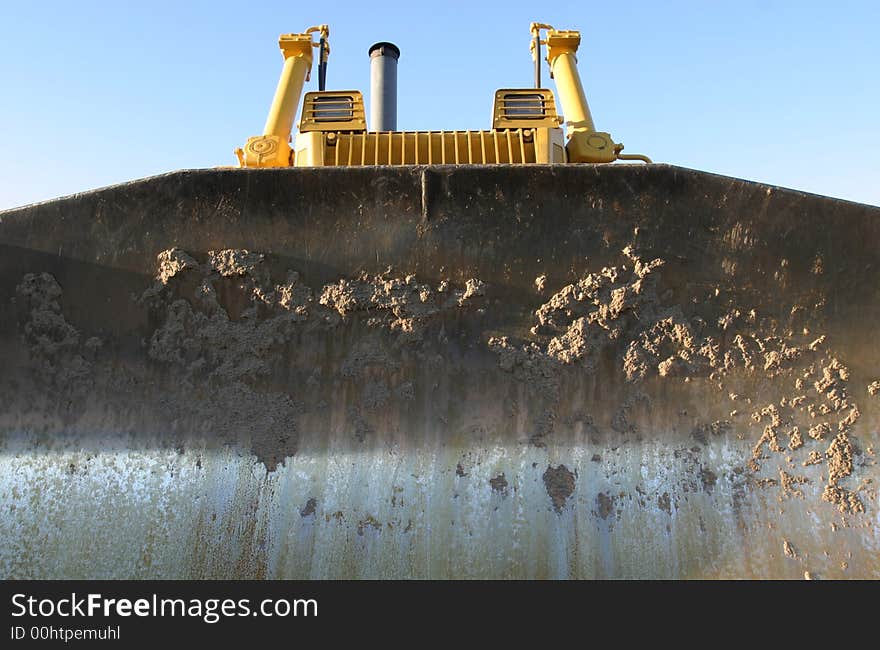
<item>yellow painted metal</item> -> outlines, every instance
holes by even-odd
[[[290,165],[291,157],[291,149],[288,141],[274,135],[256,136],[249,138],[244,148],[234,150],[241,167],[281,167]]]
[[[324,166],[324,142],[327,134],[319,131],[309,131],[311,132],[299,133],[296,138],[295,149],[293,159],[295,167],[317,167]]]
[[[597,133],[577,68],[576,54],[581,39],[579,31],[550,29],[547,38],[547,59],[559,93],[568,129],[569,142],[567,146],[570,162],[613,162],[620,150],[608,133]]]
[[[624,145],[615,143],[608,133],[596,131],[577,68],[576,54],[581,40],[580,33],[572,30],[559,30],[542,23],[532,23],[530,48],[535,59],[540,45],[547,45],[547,57],[565,115],[560,117],[553,92],[545,88],[500,89],[496,91],[493,106],[492,130],[469,131],[367,132],[363,96],[357,90],[309,92],[305,94],[295,150],[291,149],[291,132],[299,101],[312,66],[313,33],[319,32],[326,44],[330,29],[325,25],[311,27],[301,34],[281,34],[279,45],[284,56],[284,64],[262,136],[251,137],[244,148],[235,151],[241,167],[377,165],[436,164],[516,164],[576,162],[605,163],[621,160],[651,161],[646,156],[621,154]],[[564,118],[568,139],[566,145],[561,127]],[[548,33],[545,41],[539,37],[544,29]],[[324,51],[325,61],[329,44]]]
[[[597,131],[592,117],[578,70],[576,54],[581,40],[580,32],[573,30],[558,30],[547,25],[532,22],[531,29],[533,36],[539,34],[541,29],[547,29],[547,38],[545,42],[547,46],[547,58],[560,98],[568,132],[568,143],[566,147],[569,162],[607,163],[617,160],[640,160],[646,162],[651,162],[649,158],[640,154],[622,155],[623,145],[614,142],[609,133]],[[531,49],[534,56],[535,48],[533,38]]]
[[[535,136],[536,162],[541,163],[563,163],[567,162],[567,154],[562,130],[558,128],[550,129],[539,128],[535,130]]]
[[[533,129],[397,132],[301,132],[296,141],[296,166],[348,166],[438,164],[524,164],[565,162],[562,131],[558,129],[537,128]]]
[[[244,167],[271,167],[291,165],[291,149],[289,144],[294,120],[304,85],[311,71],[313,42],[311,34],[316,31],[324,35],[330,35],[326,25],[310,28],[303,33],[282,34],[279,38],[279,46],[284,57],[283,67],[262,135],[249,138],[244,150],[235,150],[240,165]]]
[[[299,133],[305,133],[315,131],[365,131],[367,127],[363,96],[361,92],[356,90],[342,90],[338,91],[325,91],[309,92],[304,95],[302,114],[299,125]]]
[[[557,111],[555,99],[551,90],[542,88],[528,89],[500,89],[496,91],[493,106],[493,129],[528,128],[559,128],[562,120]]]
[[[284,65],[262,135],[289,136],[292,128],[296,111],[305,81],[310,72],[312,63],[312,40],[310,34],[283,34],[278,41],[284,56]]]
[[[577,70],[577,64],[576,53],[581,40],[580,33],[576,31],[562,31],[554,29],[548,32],[547,45],[547,59],[549,63],[552,75],[555,80],[567,122],[574,128],[594,131],[595,128],[581,80]]]

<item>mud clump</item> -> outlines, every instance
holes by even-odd
[[[303,283],[297,270],[288,270],[285,282],[273,282],[264,255],[240,249],[208,251],[206,263],[199,264],[191,255],[179,249],[171,249],[158,254],[156,283],[141,296],[141,302],[166,313],[165,321],[150,340],[150,356],[159,361],[188,365],[193,372],[206,370],[225,379],[251,380],[268,373],[272,352],[288,341],[301,329],[332,328],[353,314],[364,314],[369,325],[381,326],[401,334],[404,340],[417,340],[433,317],[470,304],[485,294],[486,285],[477,279],[469,279],[463,288],[456,289],[443,282],[436,290],[417,281],[414,275],[394,277],[389,273],[372,277],[365,274],[326,285],[317,293]]]
[[[45,381],[69,394],[75,394],[81,397],[91,388],[93,363],[103,341],[94,336],[84,341],[81,332],[67,321],[62,311],[63,291],[53,275],[44,272],[37,274],[32,273],[26,274],[16,288],[16,299],[22,323],[21,328],[24,340],[27,345],[31,361],[35,364],[39,379]]]
[[[804,314],[813,307],[796,305],[765,314],[731,288],[677,283],[683,270],[674,257],[641,256],[630,245],[608,264],[565,271],[580,279],[557,285],[540,274],[524,308],[514,304],[517,322],[507,328],[499,315],[473,340],[457,339],[455,353],[468,353],[476,342],[495,355],[493,364],[527,386],[517,386],[522,429],[533,446],[544,446],[555,432],[573,427],[560,389],[564,380],[583,381],[590,394],[608,396],[600,425],[611,433],[642,438],[636,427],[650,420],[655,385],[719,387],[718,400],[736,401],[737,410],[727,409],[683,423],[702,444],[711,445],[710,436],[734,435],[745,440],[745,426],[755,426],[750,467],[757,473],[767,464],[763,486],[778,485],[783,498],[803,498],[806,484],[826,485],[814,493],[847,513],[864,512],[863,493],[853,489],[855,437],[860,411],[852,396],[851,372],[833,349],[830,337],[810,330],[821,322]],[[436,327],[440,344],[446,343],[445,321],[457,321],[457,315],[500,303],[504,295],[473,276],[455,286],[446,280],[428,283],[406,273],[357,274],[309,287],[297,270],[282,268],[278,258],[240,248],[192,253],[174,247],[158,254],[154,282],[139,298],[148,311],[145,341],[149,369],[175,387],[162,421],[184,430],[195,422],[222,442],[244,438],[270,471],[299,449],[299,421],[331,406],[312,398],[339,384],[349,419],[342,424],[355,442],[373,444],[384,432],[386,412],[406,407],[418,392],[406,376],[409,362],[431,361],[426,333]],[[60,383],[87,384],[101,341],[88,338],[63,317],[61,288],[50,274],[27,274],[16,289],[24,336],[33,359]],[[576,475],[564,465],[548,466],[542,479],[555,512],[561,512],[576,488]],[[309,350],[317,340],[334,349],[333,368],[302,367],[300,353],[312,363],[321,353]],[[711,493],[720,478],[711,470],[695,464],[688,484]],[[752,412],[753,423],[720,421],[700,425],[721,414]],[[493,491],[505,495],[510,487],[503,474],[488,480]],[[615,497],[606,495],[596,503],[600,514],[611,508]],[[769,388],[767,397],[749,393],[756,381]],[[880,380],[866,385],[869,397],[880,393]],[[348,323],[355,323],[351,338],[335,331]],[[430,350],[445,371],[443,351]],[[473,332],[476,318],[455,334]],[[803,478],[787,473],[799,464]],[[669,496],[660,509],[672,512]],[[420,398],[427,386],[418,384]]]
[[[493,491],[503,495],[507,495],[508,486],[508,482],[506,478],[504,473],[502,473],[493,478],[489,479],[489,483],[492,490]]]
[[[554,510],[560,514],[567,500],[574,491],[576,482],[576,474],[568,469],[566,466],[561,464],[555,468],[548,466],[542,476],[546,491],[550,497]]]
[[[168,404],[169,418],[195,418],[222,440],[249,439],[251,451],[272,471],[286,458],[295,454],[298,447],[297,421],[301,408],[290,393],[265,389],[261,384],[274,370],[282,348],[308,322],[313,311],[313,292],[301,283],[295,271],[288,272],[284,282],[273,283],[264,255],[241,249],[209,250],[202,264],[185,251],[175,248],[158,253],[156,281],[140,296],[140,302],[148,307],[153,320],[158,323],[147,343],[147,354],[154,362],[177,369],[182,390],[205,395],[194,412],[192,405]]]
[[[620,266],[605,267],[597,273],[589,273],[576,283],[567,285],[551,296],[549,300],[535,311],[537,324],[532,330],[532,334],[550,336],[544,353],[565,365],[577,364],[593,372],[602,349],[620,339],[638,323],[654,314],[657,304],[656,279],[652,272],[664,263],[658,258],[644,264],[628,246],[623,252],[628,261]]]
[[[803,491],[798,486],[810,482],[806,477],[792,475],[779,468],[779,483],[782,489],[782,494],[780,498],[786,498],[795,497],[803,499],[804,495]]]
[[[700,378],[722,391],[725,382],[763,380],[781,386],[792,379],[796,391],[758,409],[752,415],[761,432],[747,465],[755,474],[776,455],[785,455],[786,468],[793,465],[796,454],[805,468],[828,460],[830,472],[823,496],[848,512],[861,511],[859,496],[841,484],[854,471],[847,454],[853,429],[861,414],[849,395],[850,370],[829,348],[828,335],[811,332],[809,326],[825,303],[820,295],[813,305],[792,304],[787,320],[734,301],[742,292],[720,286],[682,297],[673,286],[663,287],[666,259],[637,255],[633,246],[625,247],[619,264],[605,266],[556,291],[533,312],[532,338],[518,341],[500,334],[488,338],[488,348],[497,354],[499,366],[546,400],[556,400],[563,378],[577,371],[594,374],[601,364],[612,363],[624,381],[634,384],[653,379],[684,383]],[[802,497],[801,480],[779,467],[780,480],[765,478],[763,485],[780,485],[782,498]],[[612,414],[611,430],[626,435],[636,433],[635,420],[624,405]],[[838,436],[824,455],[812,446],[833,436]],[[731,400],[749,404],[754,397],[727,390]],[[699,478],[707,492],[713,489],[712,475],[701,472]],[[880,380],[868,385],[868,395],[880,394]],[[708,444],[708,431],[696,428],[694,436]],[[546,288],[546,277],[540,275],[535,284],[539,294]],[[733,409],[731,419],[740,413]]]
[[[310,289],[299,284],[297,273],[289,274],[287,283],[272,284],[262,256],[245,250],[209,251],[207,263],[199,264],[189,255],[177,248],[159,253],[156,281],[140,298],[163,321],[150,338],[148,352],[151,359],[185,368],[189,374],[197,374],[219,382],[241,381],[250,382],[270,372],[272,352],[292,336],[297,326],[307,320],[313,297]],[[235,285],[223,284],[230,278],[235,278]]]
[[[712,343],[697,344],[691,325],[685,321],[684,317],[674,309],[672,314],[658,320],[652,325],[638,334],[630,343],[624,356],[623,369],[628,381],[635,382],[640,381],[654,372],[661,377],[686,377],[702,372],[698,351],[711,348]]]
[[[663,494],[658,497],[658,507],[669,515],[671,516],[672,512],[672,507],[671,498],[668,492],[664,492]]]
[[[314,515],[316,511],[317,503],[317,499],[311,496],[307,501],[303,508],[300,511],[300,516],[304,518]]]
[[[810,427],[808,434],[811,438],[819,441],[824,440],[827,435],[831,433],[831,428],[828,423],[822,422]]]
[[[466,280],[464,290],[459,297],[456,292],[452,292],[457,298],[457,302],[459,306],[463,306],[472,298],[485,296],[486,290],[486,284],[480,280],[475,278]]]
[[[853,471],[853,446],[845,431],[841,431],[834,439],[825,453],[828,466],[828,480],[822,495],[823,500],[836,505],[841,513],[859,513],[864,512],[864,504],[856,493],[839,485],[840,481],[851,475]]]
[[[181,405],[169,412],[171,420],[197,416],[220,439],[250,438],[251,449],[271,470],[298,449],[299,395],[321,383],[320,376],[287,383],[283,390],[270,390],[273,377],[290,373],[284,362],[287,348],[306,336],[321,335],[353,317],[363,318],[381,337],[381,330],[399,333],[398,342],[418,341],[428,325],[444,314],[477,304],[488,288],[482,281],[472,277],[458,289],[443,281],[436,289],[418,282],[413,274],[395,278],[390,271],[378,276],[361,275],[353,279],[344,278],[315,291],[303,282],[299,272],[288,268],[282,281],[275,281],[266,255],[243,249],[211,250],[199,258],[177,247],[158,253],[155,281],[138,299],[149,311],[152,322],[158,323],[147,340],[147,357],[180,373],[183,390],[204,393],[206,398],[198,402],[201,418]],[[415,397],[412,383],[405,383],[394,394],[386,381],[375,377],[364,383],[364,372],[373,365],[385,371],[394,369],[381,341],[361,337],[342,364],[341,377],[359,382],[360,405],[350,411],[354,439],[363,443],[373,428],[361,413],[382,410],[394,396],[405,401]]]
[[[241,249],[226,249],[218,251],[209,251],[208,255],[210,266],[222,276],[227,277],[245,275],[250,273],[259,268],[265,258],[263,254]]]
[[[788,445],[789,449],[793,451],[798,449],[804,445],[803,437],[800,432],[799,427],[795,426],[789,431],[789,443]]]
[[[534,283],[535,288],[538,293],[543,293],[546,287],[547,277],[545,274],[543,274],[535,278]]]
[[[710,469],[701,467],[699,473],[702,486],[704,490],[710,493],[712,492],[717,482],[718,478],[717,474]]]
[[[714,327],[696,315],[687,303],[665,304],[661,292],[659,271],[666,263],[661,257],[645,261],[628,245],[621,253],[621,263],[588,273],[579,281],[564,286],[534,312],[535,324],[530,330],[536,340],[513,343],[506,337],[492,337],[488,346],[499,354],[501,367],[510,371],[520,365],[556,373],[567,367],[579,368],[592,374],[604,357],[615,358],[617,366],[628,382],[636,383],[652,376],[668,379],[688,379],[694,376],[714,376],[738,369],[761,370],[769,377],[775,377],[789,369],[803,353],[801,348],[787,344],[783,336],[761,336],[755,332],[758,318],[754,310],[728,309]],[[717,288],[710,298],[719,301],[720,292]]]
[[[778,404],[769,404],[752,414],[755,424],[769,421],[755,447],[749,464],[753,471],[760,471],[760,462],[769,458],[763,451],[779,454],[788,454],[787,462],[792,463],[791,453],[834,436],[823,454],[815,449],[806,449],[807,457],[800,463],[804,468],[825,463],[828,467],[827,481],[821,496],[822,500],[835,504],[842,513],[864,512],[864,505],[856,493],[840,484],[854,472],[853,457],[852,430],[860,418],[859,407],[851,401],[848,391],[850,371],[830,350],[822,352],[827,337],[820,336],[791,356],[798,361],[785,368],[785,374],[795,377],[794,386],[799,393],[791,397],[783,397]],[[797,485],[810,482],[806,477],[794,477],[779,467],[781,498],[803,497],[803,492]],[[788,444],[784,447],[780,445],[779,436],[788,435]]]
[[[362,519],[357,522],[357,533],[359,536],[363,536],[367,530],[371,529],[377,532],[380,532],[382,528],[382,524],[376,518],[369,514],[366,518]]]
[[[661,309],[656,287],[657,279],[655,271],[665,263],[659,258],[644,263],[629,246],[622,251],[623,260],[620,265],[603,267],[600,271],[588,273],[577,282],[566,285],[555,293],[534,312],[535,324],[530,330],[536,341],[513,342],[507,336],[491,337],[488,342],[489,348],[498,354],[501,368],[514,373],[521,381],[539,382],[552,391],[549,379],[567,368],[576,368],[593,374],[606,353],[618,352],[647,328],[651,327],[661,315],[670,311]],[[622,368],[630,378],[637,374],[641,377],[648,373],[648,359],[634,360],[620,356]],[[662,361],[664,372],[671,375],[680,371],[677,362],[668,360],[668,355],[652,364],[656,368]],[[539,293],[544,290],[547,277],[541,276],[535,280]],[[635,363],[645,366],[637,372],[630,367]],[[668,313],[678,314],[677,307]]]
[[[808,458],[803,461],[802,464],[804,467],[821,464],[824,460],[823,456],[816,450],[812,450],[809,454]]]
[[[840,433],[834,439],[825,454],[828,461],[828,466],[829,470],[828,479],[829,484],[835,485],[842,479],[850,475],[853,469],[853,450],[852,445],[845,433]]]
[[[488,338],[488,348],[498,355],[498,365],[503,371],[510,372],[517,380],[530,385],[537,391],[548,397],[555,397],[558,392],[560,367],[557,361],[548,356],[542,348],[534,343],[523,344],[519,345],[513,342],[506,336]]]
[[[597,493],[596,503],[598,516],[605,520],[614,512],[615,497],[603,492]]]
[[[157,256],[157,270],[156,279],[160,286],[164,286],[187,269],[197,269],[199,266],[198,262],[187,253],[179,248],[174,248],[159,252]]]
[[[324,287],[319,298],[319,303],[344,318],[354,313],[363,313],[371,317],[371,324],[380,325],[399,334],[403,342],[420,340],[427,325],[437,316],[469,305],[486,293],[486,284],[475,278],[468,279],[462,289],[452,288],[446,280],[435,288],[427,284],[419,283],[413,274],[395,278],[390,268],[384,274],[374,276],[364,273],[353,279],[341,279],[337,282]]]
[[[850,490],[834,485],[829,484],[824,487],[822,499],[837,506],[839,511],[844,514],[851,513],[849,514],[862,513],[865,511],[864,504],[856,493]]]

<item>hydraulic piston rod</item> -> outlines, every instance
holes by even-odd
[[[569,142],[566,146],[569,162],[590,162],[594,163],[614,161],[622,147],[614,143],[609,134],[596,132],[577,67],[576,53],[580,42],[580,33],[576,31],[563,31],[552,29],[548,31],[547,46],[547,59],[559,93],[568,131]]]
[[[312,63],[312,42],[310,34],[287,34],[280,37],[279,46],[284,56],[284,64],[263,131],[264,136],[274,135],[283,138],[289,138],[305,81],[310,72]]]
[[[309,77],[313,59],[312,48],[316,45],[312,40],[312,33],[320,32],[321,43],[326,44],[330,29],[325,25],[311,27],[303,33],[282,34],[279,38],[279,46],[284,57],[284,64],[262,134],[248,139],[246,146],[235,151],[241,167],[267,167],[290,166],[292,162],[292,150],[290,146],[291,133],[305,83]],[[325,57],[324,46],[320,57]]]

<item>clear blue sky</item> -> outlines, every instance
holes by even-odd
[[[155,1],[145,2],[0,0],[0,128],[4,153],[0,161],[0,209],[176,169],[234,164],[233,149],[261,130],[281,66],[276,36],[318,23],[330,24],[332,49],[327,88],[369,90],[368,46],[383,39],[400,45],[398,129],[488,129],[494,89],[532,84],[527,28],[532,19],[583,32],[579,66],[597,126],[626,144],[628,152],[644,152],[659,161],[880,205],[880,3],[874,1],[632,1],[383,2]]]

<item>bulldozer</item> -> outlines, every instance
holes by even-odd
[[[370,120],[360,90],[326,90],[330,29],[325,24],[279,37],[283,68],[263,131],[236,150],[237,167],[183,170],[0,212],[0,575],[4,578],[668,578],[880,578],[876,450],[880,437],[880,257],[880,208],[650,161],[596,129],[577,68],[580,33],[534,22],[529,29],[535,87],[496,90],[489,130],[397,131],[397,45],[381,41],[370,48]],[[316,57],[319,90],[304,93]],[[545,62],[557,92],[540,82]]]
[[[650,163],[647,156],[622,154],[623,145],[615,143],[608,133],[596,130],[576,64],[576,55],[581,39],[579,31],[557,30],[548,24],[532,23],[530,45],[535,65],[535,88],[497,90],[494,97],[491,130],[439,132],[396,132],[397,63],[401,52],[393,43],[381,42],[371,46],[371,131],[367,130],[363,94],[359,91],[325,91],[329,46],[329,26],[311,27],[301,34],[282,34],[278,42],[285,61],[262,135],[249,138],[245,147],[234,150],[240,167],[334,166],[436,164],[610,163],[616,160],[639,160]],[[319,91],[305,93],[295,147],[290,146],[292,127],[305,83],[312,68],[313,48],[319,51]],[[567,143],[563,140],[563,117],[558,114],[553,91],[541,87],[541,45],[547,45],[547,61],[556,83],[566,117]],[[321,37],[316,43],[311,35],[316,33]]]

